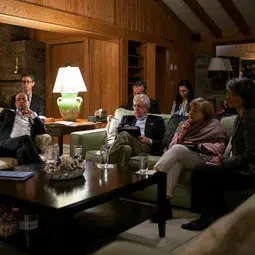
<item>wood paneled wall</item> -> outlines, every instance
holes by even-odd
[[[89,93],[90,97],[90,114],[94,114],[94,110],[97,110],[101,108],[107,111],[108,114],[113,114],[120,103],[119,100],[119,40],[117,39],[109,41],[94,40],[90,40],[90,78],[91,84]]]
[[[108,24],[115,25],[119,27],[138,32],[152,34],[156,37],[165,38],[167,43],[176,43],[175,46],[180,48],[191,40],[191,31],[168,9],[164,9],[159,3],[158,5],[159,0],[18,0],[15,2],[25,2],[38,5],[45,7],[63,11],[69,13],[90,17]],[[141,41],[143,41],[143,37],[141,36]]]
[[[96,109],[103,108],[112,114],[117,107],[126,103],[128,87],[127,81],[128,71],[128,53],[127,48],[128,40],[140,41],[147,44],[147,63],[145,69],[149,96],[154,97],[161,94],[158,90],[167,91],[169,100],[165,100],[163,109],[169,109],[175,94],[176,85],[180,79],[193,79],[194,74],[190,65],[192,56],[191,37],[191,32],[170,10],[165,8],[160,0],[16,0],[8,0],[9,8],[2,13],[19,17],[15,22],[19,21],[21,16],[24,15],[24,22],[29,19],[32,23],[31,28],[43,29],[61,34],[52,33],[36,30],[32,36],[37,40],[44,41],[48,45],[48,78],[50,82],[46,103],[49,113],[56,114],[56,109],[51,107],[52,100],[56,100],[56,95],[51,96],[56,70],[62,62],[62,66],[69,58],[81,66],[86,84],[90,87],[84,96],[85,102],[80,117],[86,117]],[[156,82],[156,64],[157,60],[156,49],[158,45],[166,48],[166,59],[165,64],[166,76],[164,84]],[[68,42],[71,32],[80,36],[83,31],[82,39]],[[83,41],[83,51],[79,56],[72,53],[72,47],[78,47],[80,52]],[[66,53],[57,60],[50,59],[62,53]],[[42,15],[35,15],[35,8],[39,8]],[[170,70],[170,64],[177,66],[177,71]],[[65,47],[70,47],[70,51],[64,52]],[[51,43],[53,38],[60,38],[55,42]],[[105,39],[98,38],[103,35]],[[50,27],[46,26],[47,20]],[[69,57],[70,53],[74,55]],[[20,9],[15,8],[20,6]]]

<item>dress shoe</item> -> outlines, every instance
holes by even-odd
[[[186,223],[181,225],[181,228],[188,230],[195,231],[201,231],[207,228],[214,220],[210,219],[206,219],[200,218],[197,220],[192,221],[188,223]]]
[[[167,199],[166,202],[165,208],[165,212],[163,216],[160,216],[165,218],[163,219],[166,220],[173,219],[172,208],[172,207],[171,203],[169,199]],[[152,216],[150,219],[151,222],[154,223],[158,223],[160,219],[160,217],[159,213],[158,212],[153,215]]]

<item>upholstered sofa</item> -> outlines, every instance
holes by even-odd
[[[114,242],[104,247],[94,254],[97,255],[127,255],[131,254],[136,255],[155,255],[153,254],[162,255],[178,254],[187,255],[223,255],[227,254],[244,255],[250,255],[254,254],[255,246],[254,238],[255,240],[255,194],[247,200],[232,212],[219,219],[200,234],[186,243],[174,250],[169,251],[158,249],[143,245],[127,242],[120,241]]]
[[[70,140],[70,152],[73,156],[73,146],[77,144],[82,145],[83,149],[82,153],[86,160],[95,161],[100,162],[100,157],[99,150],[102,144],[107,143],[107,139],[110,139],[107,136],[107,131],[114,134],[111,129],[111,125],[108,124],[107,128],[85,131],[71,133]],[[180,177],[176,189],[175,189],[172,202],[174,205],[186,208],[190,208],[191,204],[191,196],[190,175],[190,171],[185,171]],[[140,199],[156,202],[156,187],[152,187],[154,186],[148,188],[146,192],[139,192],[133,195]],[[223,117],[221,120],[227,131],[228,139],[232,134],[233,130],[234,122],[237,116],[235,115]],[[238,191],[234,196],[236,201],[232,203],[233,199],[231,199],[230,206],[231,207],[235,206],[246,199],[253,191]],[[134,111],[130,111],[120,108],[115,111],[115,112],[113,121],[120,120],[123,115],[132,115]],[[130,167],[139,168],[139,156],[135,156],[130,159],[129,164]],[[160,156],[149,156],[149,168],[152,169],[155,164],[158,160]],[[160,116],[164,119],[165,126],[166,126],[171,116],[167,114],[154,114]],[[233,194],[231,193],[230,197],[233,197]],[[115,123],[114,129],[117,125]],[[225,194],[228,196],[228,193]]]
[[[38,135],[35,137],[35,141],[36,145],[40,152],[40,156],[43,161],[46,161],[49,147],[52,142],[52,137],[48,134],[44,134],[42,135]],[[0,157],[0,169],[5,169],[18,164],[17,159],[13,158],[5,157]],[[0,113],[3,109],[5,108],[0,108]]]

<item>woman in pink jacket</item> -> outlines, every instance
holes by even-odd
[[[200,97],[192,100],[190,106],[189,117],[187,121],[180,123],[167,151],[161,157],[154,167],[154,170],[159,171],[167,172],[167,192],[166,213],[165,215],[166,219],[171,219],[172,215],[171,198],[179,177],[182,172],[187,169],[188,170],[194,169],[198,165],[207,162],[216,162],[218,154],[223,153],[225,149],[225,145],[227,140],[226,130],[219,120],[213,118],[214,116],[214,112],[213,107],[210,102]],[[151,217],[151,221],[157,223],[160,215],[156,214]]]

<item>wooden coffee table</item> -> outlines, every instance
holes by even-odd
[[[44,163],[16,167],[15,170],[20,171],[35,171],[35,176],[23,182],[0,181],[0,200],[19,207],[24,211],[31,211],[40,215],[41,222],[43,221],[48,227],[43,229],[44,236],[38,239],[45,238],[59,244],[56,247],[67,245],[64,250],[68,249],[68,240],[74,236],[77,226],[81,232],[88,234],[87,242],[82,238],[82,246],[90,244],[89,237],[92,236],[92,232],[96,230],[96,235],[101,234],[101,239],[111,236],[116,236],[120,233],[146,220],[156,211],[154,207],[137,204],[120,199],[133,192],[144,189],[149,186],[156,184],[158,185],[158,210],[163,215],[166,195],[166,174],[162,172],[158,172],[151,176],[143,176],[135,174],[136,169],[118,168],[108,169],[107,171],[97,168],[94,162],[86,162],[86,170],[83,176],[76,179],[63,181],[56,181],[48,180],[44,168]],[[162,221],[158,224],[160,237],[165,237],[165,221],[162,216]],[[39,240],[34,246],[37,251],[42,244]],[[66,243],[63,238],[68,236],[68,232],[70,234]],[[90,218],[93,214],[94,221]],[[58,239],[61,235],[65,236]],[[79,239],[75,238],[74,242]]]

